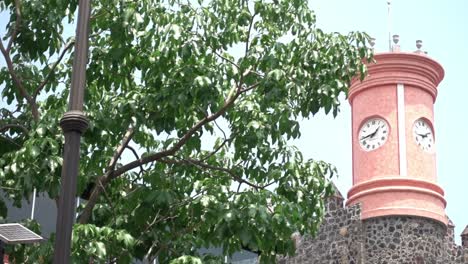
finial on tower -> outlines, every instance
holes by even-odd
[[[422,40],[416,40],[416,46],[418,50],[420,50],[422,46]]]
[[[369,43],[370,45],[372,50],[374,50],[375,42],[376,39],[372,37],[369,39]]]
[[[392,47],[392,52],[400,52],[400,45],[398,45],[399,39],[400,41],[400,36],[396,34],[394,36],[393,34],[392,40],[393,38],[393,43],[394,43]]]
[[[423,51],[421,50],[422,44],[423,43],[422,40],[416,40],[416,44],[417,50],[413,53],[415,53],[419,54],[424,55],[428,53],[425,51]]]

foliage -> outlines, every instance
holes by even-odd
[[[78,193],[90,201],[79,209],[79,223],[74,228],[73,258],[77,263],[86,261],[127,263],[132,258],[157,258],[162,263],[180,263],[197,255],[197,248],[219,246],[227,256],[243,248],[259,253],[263,263],[274,263],[276,254],[292,254],[295,248],[290,236],[295,232],[314,234],[323,214],[323,198],[332,191],[328,181],[336,172],[331,165],[322,161],[305,160],[300,152],[287,142],[300,136],[300,119],[312,116],[320,110],[336,115],[339,110],[339,96],[346,93],[351,77],[366,75],[364,61],[373,59],[370,50],[366,47],[367,35],[355,31],[346,35],[324,32],[315,26],[315,15],[302,0],[265,1],[215,0],[211,1],[102,0],[93,2],[90,35],[90,58],[88,66],[85,111],[91,123],[82,140]],[[59,195],[61,159],[64,141],[58,122],[66,110],[74,39],[70,36],[77,11],[77,1],[50,0],[38,1],[6,0],[0,3],[1,12],[11,15],[0,49],[7,65],[0,69],[2,105],[0,111],[0,179],[2,191],[20,207],[22,198],[30,199],[33,187],[55,199]],[[52,239],[43,245],[24,249],[42,254],[27,253],[30,258],[47,259],[51,252]]]
[[[170,264],[202,264],[202,262],[199,258],[191,256],[182,256],[170,262]]]
[[[132,254],[131,254],[136,242],[134,238],[124,230],[115,230],[106,226],[102,227],[98,227],[88,224],[81,225],[78,225],[74,228],[72,241],[73,245],[73,256],[72,263],[89,263],[90,256],[94,261],[94,263],[107,263],[118,260],[121,263],[130,263],[132,259]]]

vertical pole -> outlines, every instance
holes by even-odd
[[[37,190],[38,189],[34,188],[33,193],[32,206],[31,211],[31,215],[30,219],[32,220],[34,219],[35,211],[36,202]]]
[[[76,198],[76,208],[79,208],[80,204],[80,199],[79,196],[77,200]],[[78,218],[79,214],[78,216],[78,213],[76,213],[75,218]]]
[[[87,129],[88,122],[83,112],[83,98],[86,80],[86,66],[88,59],[89,22],[91,9],[90,4],[90,0],[79,0],[79,5],[74,54],[71,83],[71,88],[69,102],[69,108],[60,121],[60,125],[64,133],[65,139],[61,180],[61,189],[58,206],[58,210],[56,226],[56,238],[54,252],[54,264],[70,264],[71,240],[72,229],[75,219],[75,209],[76,189],[79,166],[80,142],[82,133]]]
[[[0,264],[4,264],[4,260],[5,254],[4,245],[3,241],[0,241]]]
[[[388,26],[388,38],[389,52],[392,52],[392,45],[391,28],[391,1],[389,0],[387,1],[388,11],[388,22],[387,20]]]

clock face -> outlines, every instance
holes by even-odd
[[[421,119],[416,120],[413,126],[413,136],[418,146],[425,151],[429,152],[432,151],[435,143],[434,140],[434,134],[432,130],[432,128],[429,124],[425,119],[419,118]]]
[[[381,118],[375,117],[376,118],[371,118],[364,122],[359,131],[358,138],[361,148],[366,151],[371,151],[376,149],[380,147],[385,143],[388,138],[389,128],[388,124],[385,120]]]

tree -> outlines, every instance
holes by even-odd
[[[311,117],[321,109],[336,116],[339,110],[339,95],[346,93],[351,78],[366,75],[364,62],[372,58],[365,33],[354,32],[344,35],[323,32],[315,26],[315,15],[302,0],[266,1],[215,0],[211,1],[100,0],[93,3],[85,108],[91,124],[83,136],[78,193],[88,200],[79,210],[79,220],[74,229],[73,259],[77,263],[129,262],[133,258],[159,259],[161,264],[185,255],[197,255],[197,248],[220,246],[227,255],[244,248],[260,253],[262,263],[273,263],[277,254],[292,254],[295,246],[290,236],[295,232],[314,234],[323,214],[323,199],[332,190],[327,180],[336,173],[334,167],[322,161],[304,160],[301,153],[287,141],[300,136],[299,119]],[[3,191],[20,207],[22,198],[30,199],[34,187],[56,200],[59,193],[63,137],[57,123],[66,109],[74,39],[69,37],[78,1],[45,0],[41,1],[4,0],[0,5],[1,11],[10,17],[0,47],[6,63],[0,73],[2,103],[0,127],[0,178]],[[35,261],[49,263],[53,236],[47,243],[31,247],[17,247],[13,256],[17,263]],[[124,152],[134,155],[134,159],[122,158]]]

